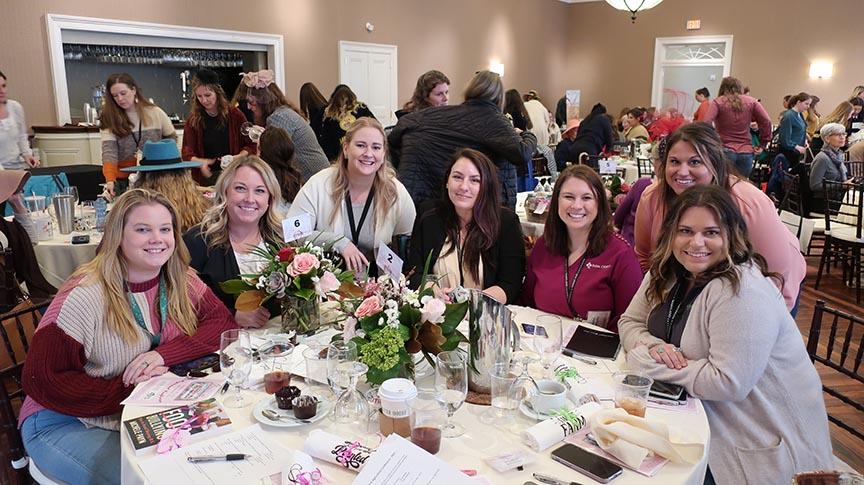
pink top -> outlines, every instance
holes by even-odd
[[[798,240],[782,223],[771,200],[751,183],[731,177],[732,184],[731,195],[736,202],[747,225],[750,240],[755,250],[766,259],[769,271],[781,274],[785,280],[782,292],[788,309],[793,309],[798,296],[800,285],[806,274],[806,263],[801,253]],[[656,247],[665,212],[662,202],[662,194],[659,184],[653,184],[646,189],[637,208],[635,227],[635,248],[642,270],[648,272],[651,254]]]
[[[594,324],[616,332],[619,317],[626,309],[640,285],[642,277],[638,262],[630,245],[616,232],[608,237],[606,249],[599,256],[588,258],[576,282],[571,299],[571,303],[579,318],[585,319]],[[552,254],[546,246],[544,237],[540,237],[533,248],[527,264],[526,278],[522,290],[522,301],[525,305],[569,318],[573,317],[566,300],[564,262],[564,257]],[[581,263],[581,258],[568,268],[571,285]]]
[[[740,95],[742,110],[734,110],[729,103],[726,96],[719,97],[710,102],[707,111],[699,121],[713,122],[718,133],[723,141],[724,147],[737,153],[754,153],[750,132],[750,123],[756,121],[759,127],[760,146],[765,147],[771,140],[771,120],[764,108],[755,98],[745,95]]]

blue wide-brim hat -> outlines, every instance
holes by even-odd
[[[126,172],[147,172],[184,169],[196,167],[200,167],[203,163],[191,161],[182,161],[180,152],[174,139],[163,139],[159,141],[146,141],[143,148],[143,156],[138,165],[136,166],[121,168],[120,170]]]

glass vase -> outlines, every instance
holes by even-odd
[[[307,300],[293,296],[286,296],[281,302],[282,315],[281,316],[281,322],[282,332],[286,333],[290,331],[295,331],[299,334],[306,334],[313,333],[320,328],[320,312],[318,299],[314,298]]]

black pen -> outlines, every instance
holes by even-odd
[[[228,381],[227,380],[221,389],[220,394],[224,394],[229,388],[230,386],[230,382]]]
[[[187,457],[187,461],[191,463],[205,462],[214,461],[231,461],[244,460],[248,455],[240,453],[235,454],[217,455],[213,455],[193,456]]]

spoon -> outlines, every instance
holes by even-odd
[[[287,416],[283,416],[276,412],[272,410],[268,409],[264,409],[260,412],[267,418],[273,421],[287,420],[306,424],[311,423],[311,420],[294,418]]]

